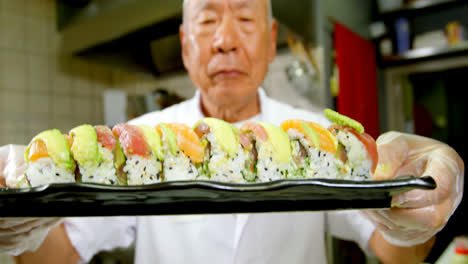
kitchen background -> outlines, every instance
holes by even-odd
[[[111,89],[117,90],[129,95],[145,95],[157,89],[164,89],[187,99],[193,96],[195,89],[186,74],[182,72],[165,74],[156,78],[145,73],[128,72],[77,57],[62,53],[60,49],[61,35],[57,28],[57,9],[55,0],[1,0],[0,13],[0,109],[0,145],[9,144],[26,144],[37,133],[48,128],[55,127],[63,131],[67,131],[77,125],[85,123],[104,124],[104,91]],[[289,85],[283,68],[295,58],[289,54],[281,54],[271,67],[269,76],[265,82],[265,87],[274,97],[286,99],[300,107],[312,109],[311,103],[289,89],[283,89]]]
[[[64,132],[83,123],[112,125],[151,110],[156,110],[194,95],[195,89],[180,64],[174,30],[180,21],[180,1],[72,0],[0,0],[0,144],[25,144],[40,131],[54,127]],[[289,1],[273,0],[273,13],[280,23],[278,56],[271,66],[263,87],[271,97],[308,110],[319,110],[324,107],[336,107],[340,84],[339,72],[335,61],[337,52],[334,48],[334,22],[340,22],[365,40],[374,43],[377,81],[378,123],[381,132],[393,129],[432,136],[453,145],[458,142],[457,150],[466,159],[466,141],[463,136],[466,109],[461,101],[461,92],[466,85],[462,78],[468,67],[466,32],[462,31],[468,24],[465,14],[468,10],[467,1],[447,0],[380,1],[366,0],[293,0]],[[331,238],[329,247],[334,249],[334,263],[374,263],[375,259],[365,259],[355,245]],[[466,222],[466,202],[463,202],[451,229],[442,234],[443,241],[436,245],[431,257],[436,260],[456,235],[466,235],[468,230],[459,223]],[[125,5],[132,2],[150,6],[146,14],[141,8],[127,14]],[[120,100],[121,104],[111,104],[116,100]]]

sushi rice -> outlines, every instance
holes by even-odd
[[[103,147],[101,143],[98,143],[98,149],[100,154],[103,160],[97,164],[94,162],[89,162],[86,164],[79,166],[79,171],[81,175],[81,182],[96,183],[104,184],[119,185],[124,183],[119,181],[117,177],[116,170],[114,167],[114,160],[113,153],[107,148]]]
[[[205,176],[210,178],[210,180],[217,181],[235,183],[246,183],[242,175],[246,162],[248,158],[248,152],[244,150],[240,144],[238,144],[238,149],[236,152],[235,156],[231,156],[223,150],[222,150],[217,141],[217,139],[214,133],[212,131],[206,135],[206,139],[210,142],[211,146],[211,150],[210,155],[208,162],[208,171]]]
[[[44,157],[40,158],[34,162],[30,162],[24,174],[30,185],[32,187],[43,185],[51,183],[70,183],[75,182],[75,176],[74,172],[56,166],[50,157]],[[24,180],[23,183],[20,187],[24,187]]]
[[[286,163],[282,163],[274,158],[276,156],[272,145],[267,143],[262,142],[261,140],[256,140],[256,147],[258,155],[257,166],[257,182],[268,182],[276,180],[284,179],[287,175],[290,164]]]
[[[345,173],[344,179],[351,180],[371,180],[371,175],[372,161],[368,156],[366,147],[355,135],[349,132],[339,131],[336,137],[339,143],[343,145],[346,151],[348,160],[343,170]]]
[[[312,146],[302,133],[295,129],[288,129],[287,134],[291,140],[293,157],[299,155],[300,148],[299,144],[301,144],[307,152],[307,156],[298,167],[294,162],[292,162],[289,178],[313,178],[336,179],[341,179],[345,176],[340,172],[344,162],[336,158],[333,154],[316,148]]]
[[[199,175],[198,171],[195,165],[190,158],[181,151],[177,149],[176,155],[173,155],[169,149],[166,142],[163,147],[165,156],[163,165],[164,167],[164,175],[165,181],[190,180],[195,180]]]
[[[149,184],[158,183],[162,181],[162,165],[160,161],[154,158],[145,158],[138,155],[131,155],[127,157],[125,165],[123,169],[127,176],[127,185],[145,185]]]

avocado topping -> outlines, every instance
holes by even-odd
[[[268,135],[268,140],[273,147],[277,155],[278,160],[283,163],[290,163],[292,156],[290,143],[288,135],[279,127],[266,123],[262,122],[258,122],[258,124],[262,125],[266,131]]]
[[[337,112],[330,109],[325,109],[324,112],[326,117],[331,121],[339,125],[350,127],[356,130],[360,134],[364,132],[364,127],[357,121],[346,116],[342,115]]]
[[[145,139],[151,150],[152,154],[156,156],[160,161],[164,160],[164,154],[163,152],[161,140],[157,130],[147,125],[139,125],[143,133]]]
[[[311,140],[317,150],[318,149],[320,148],[320,142],[318,133],[312,128],[304,122],[301,122],[301,125],[307,137]]]
[[[234,128],[234,126],[222,120],[214,118],[203,118],[195,124],[195,127],[202,123],[203,123],[209,126],[211,131],[215,134],[216,139],[222,150],[229,154],[229,156],[233,156],[236,154],[238,146],[238,138],[236,134],[237,128]]]
[[[114,168],[119,169],[125,162],[125,156],[122,148],[119,141],[117,141],[115,146],[114,153],[114,160],[115,158],[114,164]]]
[[[74,159],[79,163],[77,164],[83,165],[89,162],[98,163],[102,161],[102,156],[99,152],[97,137],[94,127],[88,124],[84,124],[74,128],[70,131],[70,135],[73,139],[73,143],[71,147],[71,152]]]
[[[47,130],[40,133],[32,139],[25,152],[25,161],[28,162],[29,151],[31,146],[31,143],[40,140],[44,142],[47,148],[48,153],[55,165],[67,170],[75,170],[76,165],[71,155],[67,140],[63,135],[58,129],[50,129],[52,130]]]
[[[167,143],[170,151],[173,156],[177,155],[178,146],[177,145],[177,138],[174,132],[165,125],[163,124],[159,124],[160,127],[163,134],[163,136]]]

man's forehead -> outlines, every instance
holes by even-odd
[[[261,6],[260,3],[265,1],[267,0],[184,0],[184,5],[189,5],[191,10],[196,11],[198,11],[206,9],[215,9],[215,8],[223,6],[227,4],[232,7],[235,8],[241,8],[250,7]]]

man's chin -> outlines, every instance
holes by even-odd
[[[223,86],[225,87],[220,87],[215,90],[210,96],[211,96],[221,103],[221,102],[225,102],[228,104],[239,102],[248,101],[251,96],[256,93],[257,89],[245,89],[245,87],[239,88],[235,86]]]

